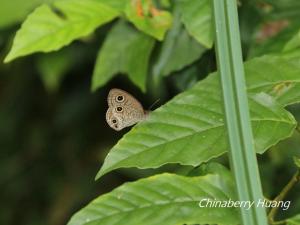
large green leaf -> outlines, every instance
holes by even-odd
[[[234,180],[230,180],[230,186],[228,186],[228,180],[223,181],[222,175],[212,173],[204,176],[191,177],[187,177],[171,174],[162,174],[139,180],[135,182],[125,184],[109,193],[99,197],[85,207],[72,217],[68,225],[98,224],[105,225],[117,225],[121,224],[134,225],[153,225],[162,224],[166,225],[181,224],[239,224],[239,218],[238,209],[231,207],[199,207],[199,202],[203,199],[208,199],[222,201],[227,201],[235,198],[229,190]]]
[[[150,114],[150,117],[145,121],[137,125],[118,142],[107,156],[103,165],[97,176],[98,177],[116,168],[125,167],[154,168],[169,163],[177,163],[195,166],[212,158],[220,155],[228,150],[226,131],[224,126],[221,99],[221,95],[218,78],[217,74],[212,74],[206,79],[200,82],[191,89],[177,96],[166,104]],[[299,82],[300,65],[287,60],[278,58],[274,59],[273,63],[267,63],[269,59],[268,56],[248,62],[245,66],[248,88],[253,92],[258,91],[249,99],[252,123],[255,141],[255,148],[257,152],[262,153],[268,148],[284,138],[289,137],[292,133],[296,123],[292,115],[288,112],[269,95],[260,92],[270,92],[271,87],[278,83],[284,82],[284,79],[291,80],[292,84]],[[275,70],[284,71],[280,76],[273,76]],[[286,105],[291,103],[286,101]],[[297,94],[298,101],[300,96]]]
[[[128,0],[125,9],[125,13],[128,20],[132,22],[138,29],[150,35],[159,40],[163,40],[165,34],[167,30],[171,27],[172,21],[172,15],[167,11],[158,9],[153,5],[152,1],[144,0]]]
[[[88,35],[99,26],[112,20],[119,15],[117,11],[95,0],[87,0],[83,1],[79,0],[67,0],[63,1],[56,1],[53,6],[43,5],[37,8],[33,13],[29,15],[25,22],[23,23],[21,28],[17,33],[11,50],[5,59],[6,63],[18,57],[30,54],[36,52],[48,52],[56,50],[70,43],[76,39]]]
[[[287,219],[287,221],[286,225],[300,225],[300,214],[297,215],[291,218]]]
[[[102,86],[114,76],[118,73],[126,73],[133,82],[144,91],[145,89],[145,84],[148,68],[149,58],[154,45],[154,39],[139,31],[124,22],[117,23],[110,32],[98,54],[94,71],[93,73],[92,88],[94,90]]]
[[[213,43],[213,27],[211,18],[212,14],[211,7],[211,0],[183,0],[181,5],[182,21],[186,27],[186,28],[191,35],[200,43],[208,48],[211,48]]]

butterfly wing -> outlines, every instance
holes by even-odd
[[[106,120],[110,127],[114,129],[115,130],[119,131],[124,128],[122,125],[123,124],[121,120],[120,122],[120,119],[115,116],[114,115],[112,112],[111,108],[108,108],[108,109],[106,113]]]
[[[123,90],[114,88],[110,90],[107,101],[108,101],[109,108],[106,114],[106,119],[108,123],[112,128],[116,130],[120,130],[124,128],[125,127],[131,126],[140,121],[145,119],[146,115],[146,114],[142,106],[137,99],[136,99],[130,94]]]

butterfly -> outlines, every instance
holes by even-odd
[[[123,128],[131,126],[137,123],[146,119],[149,113],[149,112],[144,110],[143,107],[137,99],[136,99],[130,94],[120,89],[115,88],[110,90],[108,96],[107,100],[109,108],[106,113],[106,120],[110,127],[118,131],[122,130]]]

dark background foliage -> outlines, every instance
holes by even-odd
[[[75,42],[59,51],[72,55],[72,66],[64,72],[56,87],[50,89],[41,77],[39,62],[45,55],[41,53],[18,59],[8,64],[1,63],[8,52],[14,35],[25,15],[31,11],[38,3],[36,2],[28,7],[27,12],[15,19],[7,19],[9,14],[14,12],[14,8],[2,15],[3,19],[0,32],[0,135],[0,197],[1,201],[0,224],[45,224],[54,225],[65,224],[72,214],[100,194],[108,192],[126,181],[135,180],[140,177],[152,174],[154,170],[145,170],[125,169],[110,173],[95,183],[94,178],[108,151],[128,129],[118,133],[112,130],[105,122],[106,98],[109,89],[115,87],[124,89],[134,94],[147,109],[161,94],[161,100],[157,107],[178,93],[186,89],[215,69],[214,50],[208,50],[199,60],[163,80],[162,93],[156,93],[150,89],[144,94],[124,76],[119,76],[110,81],[106,86],[91,93],[91,76],[98,50],[114,22],[100,28],[91,36]],[[263,1],[241,2],[239,7],[241,32],[245,59],[251,57],[277,51],[282,37],[281,30],[286,33],[299,27],[295,18],[299,18],[299,2],[290,0],[273,2],[273,0]],[[299,155],[300,134],[296,132],[292,137],[276,146],[259,158],[260,169],[265,196],[271,198],[277,194],[296,170],[291,156]],[[287,196],[292,201],[290,210],[284,212],[286,216],[300,212],[299,185]],[[300,105],[295,105],[289,108],[297,118],[300,119]],[[167,166],[159,170],[176,170],[176,166]],[[155,59],[159,43],[150,58]],[[226,155],[219,160],[227,163]],[[274,7],[272,13],[267,13],[269,7]],[[60,57],[53,53],[53,58]],[[292,3],[298,7],[291,7]]]

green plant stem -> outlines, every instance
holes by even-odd
[[[299,170],[298,170],[291,179],[288,183],[282,190],[277,197],[275,197],[273,201],[282,201],[293,187],[300,181],[300,174]],[[277,213],[279,208],[277,207],[275,207],[271,209],[268,215],[268,219],[269,223],[274,225],[277,224],[283,224],[284,221],[274,221],[274,219]]]

